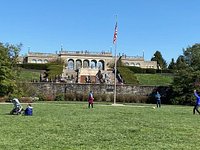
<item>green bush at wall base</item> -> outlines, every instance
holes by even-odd
[[[39,97],[39,101],[87,101],[88,97],[88,95],[84,93],[75,93],[77,92],[73,93],[59,94],[55,96],[51,95],[40,95]],[[147,103],[149,102],[149,98],[148,96],[144,96],[129,94],[117,94],[116,101],[116,102],[125,103]],[[113,98],[113,94],[100,94],[96,93],[98,94],[94,94],[94,101],[97,102],[113,102],[114,96]]]

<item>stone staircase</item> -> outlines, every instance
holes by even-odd
[[[63,70],[62,79],[64,82],[71,83],[76,83],[77,79],[77,71],[73,70],[68,70],[68,68],[64,68]],[[78,80],[79,78],[78,83],[80,82],[80,77],[83,76],[96,76],[99,70],[97,69],[85,68],[81,68],[82,69],[79,69],[78,78]],[[106,84],[114,84],[114,74],[112,70],[101,70],[101,73]],[[97,83],[100,83],[98,80]]]

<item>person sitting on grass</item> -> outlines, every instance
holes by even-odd
[[[30,103],[29,105],[28,103],[26,110],[25,108],[24,115],[27,116],[32,116],[33,112],[33,108]]]
[[[12,102],[14,106],[15,107],[11,110],[10,114],[13,115],[17,115],[22,113],[23,109],[23,108],[18,99],[17,98],[13,98],[12,101]]]

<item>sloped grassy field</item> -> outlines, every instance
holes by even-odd
[[[160,74],[132,74],[132,73],[129,69],[129,72],[124,74],[123,74],[125,79],[127,80],[126,83],[131,84],[135,78],[136,77],[139,82],[140,85],[154,85],[152,86],[159,85],[170,85],[173,81],[173,77],[172,75]],[[20,73],[20,79],[23,81],[29,81],[35,80],[39,81],[40,79],[40,71],[34,70],[32,70],[22,69]],[[122,70],[125,72],[126,72],[126,70]]]
[[[200,115],[192,115],[192,107],[186,106],[162,106],[162,108],[156,109],[151,108],[154,105],[145,105],[141,106],[133,105],[123,106],[119,107],[115,106],[96,104],[94,109],[87,109],[87,103],[76,103],[72,104],[47,103],[40,103],[38,104],[33,104],[34,110],[34,115],[30,117],[24,116],[12,116],[7,114],[12,108],[12,104],[0,104],[0,149],[5,150],[17,149],[26,150],[32,150],[36,149],[45,150],[70,150],[68,149],[79,150],[81,149],[90,150],[98,149],[105,150],[111,149],[116,150],[146,149],[150,150],[171,149],[180,149],[184,150],[193,149],[200,149]],[[27,104],[23,104],[24,108]]]
[[[153,85],[157,86],[161,85],[161,86],[165,85],[166,86],[172,84],[173,80],[174,77],[172,75],[160,74],[135,74],[141,86],[142,85]]]
[[[24,81],[28,81],[29,82],[35,80],[39,81],[40,79],[40,71],[38,70],[34,70],[22,69],[20,72],[19,79],[20,77],[20,80]]]

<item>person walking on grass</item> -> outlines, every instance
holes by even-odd
[[[197,111],[199,115],[200,113],[198,109],[200,105],[200,96],[198,95],[196,90],[194,90],[194,94],[196,98],[196,102],[194,108],[193,109],[193,113],[194,115],[196,110]]]
[[[161,107],[161,96],[159,92],[157,91],[155,95],[157,108],[160,107]]]
[[[90,105],[93,109],[93,105],[94,99],[93,92],[91,90],[88,96],[88,108],[90,108]]]

